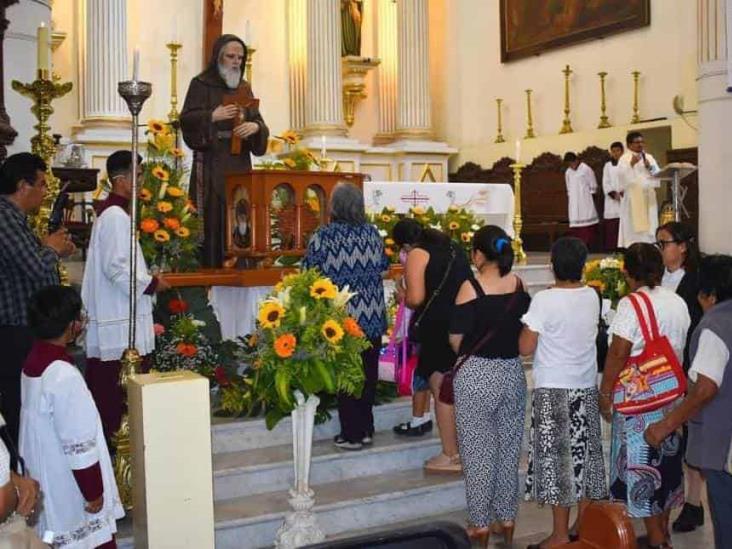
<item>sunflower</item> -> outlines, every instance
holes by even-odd
[[[462,242],[466,243],[470,242],[471,238],[470,234],[465,232],[464,232],[462,233],[461,234],[461,238]]]
[[[197,209],[195,205],[192,200],[188,199],[186,203],[185,208],[187,211],[194,212],[194,213],[197,212]]]
[[[152,170],[152,175],[156,178],[162,181],[167,182],[169,179],[169,175],[168,171],[163,168],[164,167],[157,165]]]
[[[295,350],[297,343],[296,337],[290,333],[286,333],[277,338],[274,343],[274,349],[277,356],[281,358],[287,358],[291,357]]]
[[[161,120],[153,119],[147,122],[147,127],[148,131],[154,134],[158,134],[167,131],[167,126],[165,122]]]
[[[336,286],[327,278],[322,278],[315,281],[310,288],[310,295],[317,299],[327,298],[332,299],[336,297],[338,290]]]
[[[174,147],[175,143],[175,137],[173,134],[166,132],[156,133],[153,142],[153,146],[162,152],[168,151]]]
[[[169,186],[167,189],[167,194],[175,199],[184,195],[184,191],[181,188],[173,186]]]
[[[161,229],[159,229],[154,232],[154,237],[155,241],[162,243],[168,242],[170,239],[170,235],[167,230]]]
[[[327,320],[323,325],[321,329],[322,334],[328,342],[335,345],[342,339],[344,335],[344,331],[342,327],[334,320]]]
[[[296,165],[295,161],[291,158],[286,158],[283,160],[283,164],[287,167],[293,169],[297,166]]]
[[[357,321],[351,317],[347,317],[343,323],[343,327],[346,333],[354,337],[363,337],[364,333]]]
[[[139,199],[145,202],[149,202],[152,198],[152,194],[150,190],[146,188],[142,188],[139,193]]]
[[[297,144],[300,140],[300,136],[296,132],[291,130],[288,130],[276,137],[287,143],[291,145]]]
[[[448,228],[453,231],[459,229],[460,227],[459,223],[454,221],[452,221],[448,224]]]
[[[385,245],[389,246],[393,246],[395,243],[395,241],[391,238],[386,238],[384,241]]]
[[[190,236],[190,230],[186,227],[183,226],[174,231],[176,232],[175,233],[178,237],[182,238],[186,238]]]
[[[265,301],[259,309],[258,319],[263,328],[267,328],[271,329],[278,328],[285,313],[285,310],[279,303],[271,301]]]
[[[391,216],[386,214],[383,214],[381,217],[381,221],[385,223],[389,223],[391,220]]]
[[[172,149],[171,148],[171,153],[174,157],[181,158],[184,156],[184,151],[181,149],[176,147]]]
[[[166,201],[159,201],[157,205],[157,210],[162,213],[166,213],[170,212],[173,208],[172,204],[170,202]]]
[[[159,227],[159,223],[154,219],[150,218],[146,218],[141,221],[140,225],[140,229],[145,233],[151,234],[155,232]]]
[[[165,227],[174,231],[180,228],[181,227],[180,220],[174,217],[167,217],[164,219],[164,223]]]
[[[420,206],[417,206],[412,208],[412,213],[416,215],[421,216],[425,215],[426,213],[425,209]]]

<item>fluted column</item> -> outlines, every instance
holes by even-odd
[[[387,143],[394,140],[397,127],[398,70],[398,41],[397,4],[392,0],[377,0],[377,50],[381,63],[376,73],[379,92],[378,96],[379,108],[379,127],[378,134],[373,138],[376,144]]]
[[[290,99],[290,128],[294,130],[302,130],[305,125],[305,100],[307,89],[307,0],[287,0],[288,47],[289,81]]]
[[[117,82],[129,79],[127,44],[127,11],[126,0],[85,0],[85,43],[82,67],[83,75],[82,121],[85,125],[93,125],[98,122],[106,123],[123,121],[129,119],[129,111],[117,91]]]
[[[397,131],[400,138],[407,139],[430,139],[432,134],[429,62],[428,9],[428,0],[399,0],[397,4],[398,40],[398,112]]]
[[[325,135],[341,137],[347,135],[344,120],[342,99],[341,46],[341,31],[340,0],[307,0],[307,89],[305,115],[305,135]]]
[[[727,16],[732,7],[732,0],[698,0],[698,51],[699,141],[699,241],[704,252],[732,253],[732,241],[728,236],[728,229],[724,220],[728,218],[728,206],[732,201],[732,188],[729,184],[729,175],[732,171],[732,158],[729,154],[728,132],[732,124],[732,94],[727,91],[729,84],[728,55],[728,40],[729,30]]]

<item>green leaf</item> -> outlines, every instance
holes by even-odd
[[[281,420],[287,415],[277,408],[269,409],[266,414],[265,419],[266,428],[271,431],[277,424]]]

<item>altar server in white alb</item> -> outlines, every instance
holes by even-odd
[[[106,165],[111,191],[106,200],[97,205],[97,217],[92,229],[82,286],[82,299],[89,318],[86,340],[87,366],[85,372],[86,381],[98,407],[108,443],[119,428],[124,408],[124,393],[118,382],[121,367],[120,359],[128,344],[129,308],[129,285],[131,266],[129,244],[131,220],[127,210],[132,196],[131,175],[132,155],[130,151],[117,151],[108,157]],[[152,310],[152,293],[170,288],[166,281],[149,273],[140,245],[137,243],[137,306],[136,349],[144,356],[152,352],[155,345]]]
[[[596,241],[599,227],[599,219],[593,196],[598,190],[597,180],[593,170],[586,164],[580,161],[577,155],[573,152],[567,152],[564,157],[564,162],[567,166],[565,177],[568,197],[569,235],[581,239],[590,249]]]
[[[29,326],[37,339],[23,367],[21,386],[22,401],[20,431],[20,454],[24,457],[28,473],[39,481],[42,497],[36,529],[39,536],[54,547],[69,549],[115,548],[116,520],[124,516],[100,419],[93,399],[81,374],[66,351],[66,346],[80,335],[84,327],[81,298],[73,287],[49,286],[38,291],[31,300],[29,307]]]
[[[637,242],[655,243],[658,225],[658,209],[655,189],[659,187],[660,182],[652,177],[660,171],[656,160],[644,150],[645,145],[642,134],[638,132],[630,132],[626,137],[627,150],[618,162],[618,178],[622,193],[618,247],[626,248]]]
[[[611,159],[606,162],[603,169],[603,173],[602,184],[604,196],[604,249],[611,252],[617,248],[619,227],[620,207],[623,194],[618,177],[618,163],[624,152],[624,148],[622,143],[616,141],[611,144],[610,149]]]

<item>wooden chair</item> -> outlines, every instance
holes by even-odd
[[[582,517],[579,532],[579,540],[560,546],[563,549],[637,549],[636,537],[632,523],[624,505],[618,503],[602,502],[594,502],[588,506]]]

